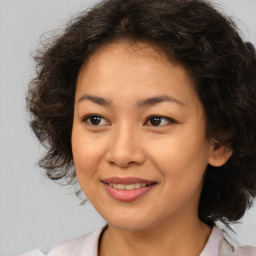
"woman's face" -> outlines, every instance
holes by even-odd
[[[204,112],[200,101],[194,89],[193,84],[185,69],[178,64],[167,59],[161,51],[142,43],[133,44],[116,42],[102,48],[90,58],[80,71],[76,88],[72,137],[73,156],[78,180],[83,191],[88,199],[108,223],[122,229],[139,230],[176,221],[185,221],[189,218],[197,218],[198,203],[202,187],[204,171],[214,151],[213,147],[206,137]]]

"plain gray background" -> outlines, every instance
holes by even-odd
[[[43,151],[28,127],[28,117],[25,110],[25,93],[28,82],[33,77],[33,63],[30,53],[37,48],[42,34],[46,32],[63,26],[72,15],[92,5],[99,1],[87,0],[0,0],[0,141],[0,256],[11,256],[37,248],[46,253],[52,246],[61,241],[81,235],[103,225],[104,222],[90,205],[79,206],[79,201],[73,194],[73,189],[58,186],[40,176],[40,169],[36,166],[36,162]],[[226,14],[237,17],[236,21],[245,39],[252,41],[256,46],[256,0],[216,0],[217,3],[222,3],[222,7]],[[241,224],[233,225],[238,234],[238,238],[242,244],[256,245],[256,205],[244,217]]]

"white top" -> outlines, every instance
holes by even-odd
[[[98,245],[99,239],[101,234],[104,229],[104,227],[82,236],[62,243],[56,246],[46,255],[45,255],[38,250],[35,250],[18,256],[98,256]],[[227,242],[223,235],[223,231],[215,227],[214,227],[206,244],[203,250],[199,256],[256,256],[256,247],[247,246],[243,246],[234,251],[233,247]]]

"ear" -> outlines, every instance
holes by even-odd
[[[219,167],[225,164],[229,159],[232,156],[233,150],[225,146],[223,146],[217,143],[214,143],[212,151],[209,157],[208,163],[212,166],[217,167]]]

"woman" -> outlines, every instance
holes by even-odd
[[[239,220],[251,205],[256,192],[256,60],[254,47],[249,43],[244,43],[237,32],[233,22],[216,11],[209,3],[199,0],[106,0],[87,13],[83,13],[67,27],[64,33],[53,41],[47,50],[37,57],[37,77],[32,81],[28,97],[28,108],[32,115],[31,126],[41,143],[47,146],[47,153],[39,163],[46,171],[48,177],[54,180],[65,179],[69,185],[78,181],[84,194],[108,224],[100,230],[56,246],[49,252],[48,256],[65,255],[111,256],[120,255],[176,255],[191,256],[256,255],[256,249],[252,247],[238,247],[214,225],[217,220],[227,224]],[[35,250],[31,255],[41,255]]]

